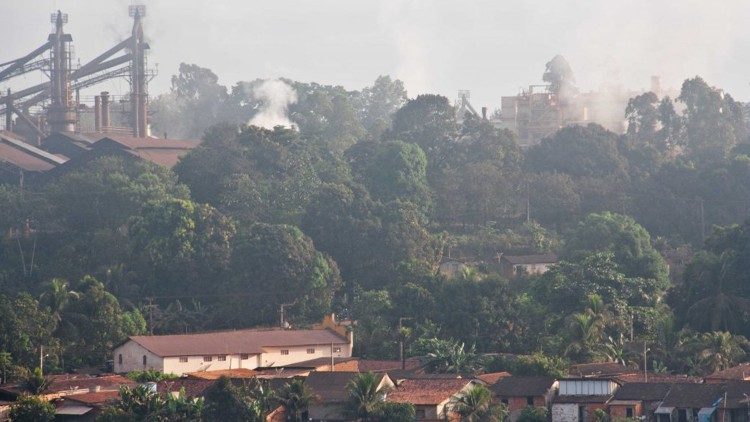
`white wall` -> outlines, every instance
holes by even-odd
[[[180,375],[190,372],[195,372],[209,370],[221,370],[242,368],[253,369],[258,367],[281,366],[289,365],[323,357],[331,357],[333,351],[333,357],[351,357],[351,345],[347,344],[334,345],[332,351],[331,344],[319,345],[310,345],[290,347],[280,347],[264,348],[264,352],[259,355],[249,355],[248,359],[241,359],[241,354],[226,355],[226,361],[218,361],[219,355],[213,355],[210,362],[204,361],[204,356],[182,356],[187,358],[188,362],[180,362],[180,356],[162,358],[155,355],[134,341],[130,340],[114,350],[114,372],[121,373],[151,369],[173,374]],[[123,356],[123,363],[119,365],[119,355]],[[142,359],[145,354],[147,363],[143,366]],[[289,350],[288,354],[282,355],[281,350]],[[307,349],[314,349],[314,353],[308,353]]]
[[[115,373],[125,373],[133,371],[141,371],[151,369],[163,371],[163,359],[144,348],[134,341],[130,340],[114,350],[113,358],[114,364],[113,368]],[[143,365],[143,356],[146,356],[146,366]],[[122,364],[120,364],[120,354],[122,357]]]
[[[559,380],[559,395],[605,395],[612,394],[618,385],[610,380]]]
[[[578,418],[579,408],[578,404],[552,404],[551,415],[552,422],[578,422]]]

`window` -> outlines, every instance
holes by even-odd
[[[147,356],[145,355],[143,355],[142,360],[142,362],[144,366],[147,365]]]
[[[204,356],[203,359],[204,362],[211,362],[212,360],[212,356]]]
[[[241,354],[240,357],[241,360],[248,360],[249,358],[249,354]]]
[[[222,355],[218,356],[217,360],[220,361],[226,361],[226,355]]]
[[[626,417],[628,418],[632,418],[633,416],[633,409],[632,407],[628,407],[627,409],[626,407]]]
[[[426,415],[424,409],[417,409],[415,415],[417,420],[424,420]]]
[[[307,350],[307,354],[313,354],[315,353],[315,349],[313,348],[308,348]]]
[[[188,361],[188,357],[182,356],[179,358],[179,362],[183,363],[187,363]]]
[[[119,354],[118,357],[118,364],[122,365],[123,363],[123,358],[122,354]]]
[[[334,347],[333,350],[334,353],[340,353],[341,351],[341,347]]]
[[[534,400],[533,396],[527,396],[526,398],[527,406],[534,406]]]
[[[281,355],[289,355],[289,350],[287,349],[282,349],[280,352]]]

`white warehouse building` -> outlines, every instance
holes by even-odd
[[[135,371],[152,370],[179,375],[192,372],[237,369],[241,368],[250,369],[284,366],[323,357],[344,358],[352,356],[353,334],[348,326],[336,323],[334,316],[330,315],[312,329],[250,329],[190,334],[139,336],[131,336],[126,342],[115,348],[113,353],[114,373],[124,373]]]

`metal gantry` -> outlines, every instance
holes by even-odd
[[[147,84],[155,73],[147,69],[146,52],[149,48],[144,38],[142,19],[145,14],[145,6],[138,5],[129,7],[130,16],[134,19],[131,36],[84,64],[74,69],[71,50],[72,36],[63,31],[69,17],[60,11],[52,14],[53,31],[46,42],[28,54],[20,58],[0,64],[0,83],[37,70],[47,73],[50,81],[12,92],[8,89],[0,99],[0,114],[5,114],[5,130],[14,130],[14,115],[31,129],[39,138],[51,132],[75,132],[78,121],[77,110],[79,99],[78,90],[115,78],[126,77],[130,83],[131,125],[133,137],[144,137],[148,136],[148,99]],[[33,119],[29,112],[30,108],[46,103],[46,118]]]

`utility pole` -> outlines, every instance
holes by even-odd
[[[647,361],[647,353],[648,349],[647,348],[646,343],[644,340],[643,347],[643,362],[644,374],[645,382],[648,382]]]
[[[43,345],[40,345],[39,349],[40,353],[39,358],[39,363],[40,371],[43,375],[44,355],[44,349]]]
[[[705,227],[705,219],[704,204],[704,200],[700,197],[698,197],[699,207],[700,213],[700,217],[701,235],[702,243],[705,243],[706,238]]]
[[[401,362],[401,369],[404,370],[405,368],[404,343],[404,340],[402,335],[403,321],[413,319],[410,317],[400,317],[398,321],[399,348],[399,359]]]

